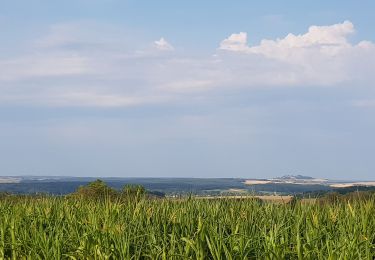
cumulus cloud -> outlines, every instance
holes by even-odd
[[[293,51],[305,49],[317,49],[327,54],[335,54],[339,50],[346,47],[351,47],[351,46],[347,39],[348,35],[354,32],[354,27],[352,23],[348,21],[346,21],[340,24],[336,24],[329,26],[312,26],[309,28],[307,33],[300,35],[288,34],[285,38],[273,40],[262,40],[258,46],[248,46],[247,41],[247,34],[243,32],[237,34],[233,34],[221,42],[220,49],[224,50],[266,55],[265,57],[285,59],[289,57]]]
[[[39,39],[33,39],[29,52],[24,55],[19,54],[0,61],[0,103],[20,103],[55,106],[79,106],[122,107],[152,105],[168,102],[177,102],[198,99],[203,100],[210,96],[227,91],[248,89],[270,87],[335,86],[342,84],[366,84],[375,80],[373,70],[375,66],[375,44],[369,41],[362,41],[352,44],[348,37],[356,30],[350,21],[328,26],[311,26],[306,33],[298,35],[289,34],[283,38],[272,40],[262,40],[258,45],[249,46],[246,32],[235,33],[223,40],[213,55],[190,55],[177,51],[169,52],[175,48],[163,38],[154,42],[131,44],[117,30],[94,30],[96,25],[66,25],[52,26],[50,32]],[[93,33],[99,31],[105,41],[99,40]],[[153,43],[153,48],[142,49],[138,46],[149,46]],[[130,37],[134,43],[136,37]]]
[[[247,44],[247,33],[243,32],[239,32],[241,33],[231,35],[226,39],[223,40],[220,45],[220,49],[224,50],[233,51],[245,52],[248,51],[249,48]]]
[[[362,41],[357,44],[351,44],[348,39],[349,35],[354,32],[354,26],[349,20],[345,22],[328,26],[311,26],[305,34],[295,35],[291,33],[284,38],[273,40],[263,39],[259,45],[249,46],[247,42],[247,34],[242,32],[238,34],[233,34],[221,42],[219,50],[229,53],[243,54],[249,64],[256,60],[255,56],[264,57],[263,64],[272,64],[274,74],[280,76],[281,82],[272,82],[281,85],[289,83],[284,80],[290,78],[289,84],[326,85],[331,85],[353,80],[353,71],[367,71],[368,62],[375,54],[375,45],[368,41]],[[361,78],[370,76],[362,74]],[[265,75],[270,71],[264,71]],[[265,78],[264,82],[270,81]]]
[[[154,41],[154,43],[155,47],[159,50],[164,51],[170,51],[174,50],[174,47],[162,37],[162,38],[158,39],[160,40]]]

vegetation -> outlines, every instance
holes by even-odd
[[[136,185],[140,184],[150,192],[161,195],[162,193],[168,196],[185,196],[190,194],[200,196],[207,196],[228,195],[235,194],[234,190],[241,190],[235,195],[241,195],[243,191],[249,193],[249,195],[255,194],[260,195],[274,194],[285,195],[297,195],[301,197],[318,197],[322,196],[328,192],[348,193],[354,191],[375,190],[375,187],[369,187],[361,186],[342,188],[335,188],[325,185],[316,185],[304,184],[304,185],[289,183],[273,183],[253,185],[248,185],[244,183],[246,179],[229,178],[225,179],[219,178],[210,178],[206,179],[202,178],[104,178],[103,180],[111,187],[120,192],[125,185]],[[75,192],[79,186],[83,186],[95,180],[95,178],[83,177],[79,178],[71,177],[47,178],[43,179],[36,177],[22,177],[21,183],[0,183],[0,191],[10,192],[16,194],[31,194],[44,193],[54,195],[66,195]]]
[[[132,196],[135,197],[139,197],[144,195],[145,193],[146,195],[146,190],[143,186],[139,185],[125,185],[122,190],[122,195],[126,197]]]
[[[61,197],[39,196],[17,196],[3,195],[0,200],[0,259],[175,259],[374,259],[375,253],[375,195],[354,198],[347,200],[327,200],[327,203],[301,203],[298,199],[289,204],[265,203],[251,199],[177,199],[151,199],[140,195],[144,189],[134,186],[124,187],[123,191],[116,193],[102,182],[96,182],[80,189],[72,196]]]
[[[95,181],[90,183],[85,186],[81,186],[77,189],[78,190],[71,195],[73,196],[77,196],[82,198],[99,199],[109,197],[114,197],[118,195],[116,190],[110,187],[104,182],[103,181],[99,179]]]
[[[299,198],[321,198],[325,200],[327,196],[332,196],[332,194],[344,200],[345,200],[349,197],[367,196],[373,194],[375,194],[375,187],[373,186],[351,186],[353,187],[337,188],[333,189],[333,190],[324,191],[306,192],[295,195]]]
[[[149,198],[150,196],[157,197],[163,197],[165,194],[149,192],[149,194],[144,187],[140,185],[129,185],[131,184],[124,185],[121,191],[118,191],[111,187],[101,180],[99,179],[95,181],[88,184],[84,186],[80,186],[75,192],[69,195],[69,197],[74,197],[82,199],[100,200],[107,199],[123,199],[136,198],[138,199],[147,195]]]
[[[121,190],[126,185],[137,185],[139,184],[146,188],[148,191],[165,193],[169,195],[177,195],[196,194],[209,193],[213,190],[243,189],[248,187],[243,183],[243,179],[220,179],[176,178],[105,178],[104,181],[111,187],[117,190]],[[96,180],[92,178],[82,178],[67,177],[59,179],[48,179],[44,180],[24,179],[19,183],[0,183],[0,191],[7,191],[19,194],[33,194],[42,192],[57,195],[65,195],[74,192],[80,186],[86,185],[91,182]],[[276,189],[272,189],[273,192]]]

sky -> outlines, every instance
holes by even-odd
[[[375,32],[375,2],[371,0],[355,1],[296,1],[266,1],[130,0],[66,0],[62,1],[38,0],[0,0],[0,177],[14,175],[132,177],[223,177],[264,178],[295,174],[335,179],[375,180]]]

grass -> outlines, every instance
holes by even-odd
[[[256,200],[222,199],[215,200],[193,199],[178,200],[162,199],[95,200],[72,198],[44,197],[8,197],[0,200],[0,259],[375,259],[375,196],[369,199],[346,202],[322,203],[293,203],[289,204],[271,203],[262,203]]]

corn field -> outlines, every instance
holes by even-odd
[[[316,203],[304,204],[299,202],[291,204],[263,203],[250,199],[214,199],[210,200],[198,199],[183,199],[179,200],[159,199],[99,200],[78,199],[53,197],[34,198],[30,196],[16,199],[0,199],[0,259],[375,259],[375,197],[369,200],[320,204]]]

